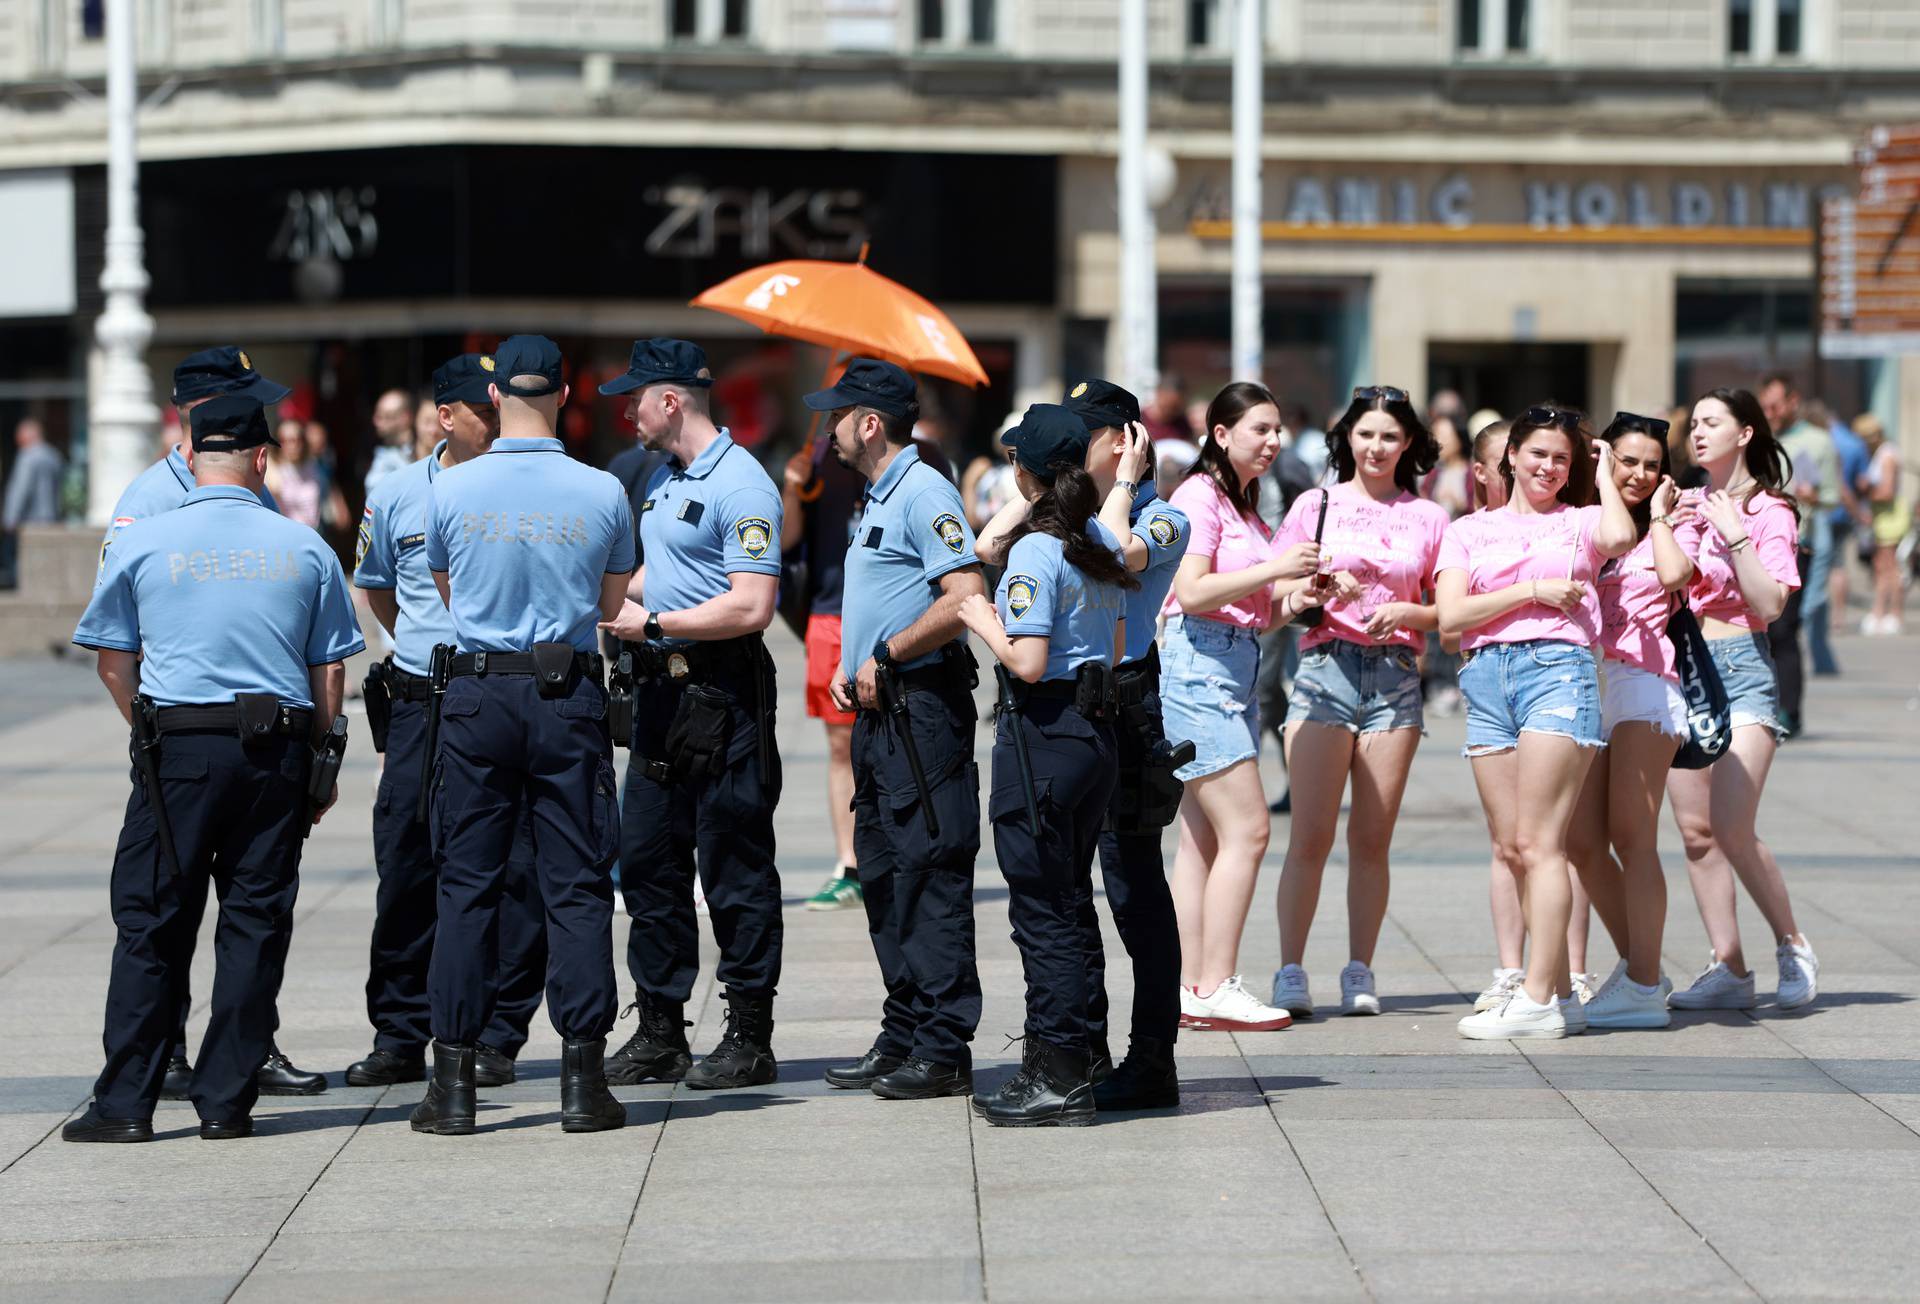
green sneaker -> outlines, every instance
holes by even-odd
[[[858,881],[851,871],[839,872],[829,878],[820,890],[807,900],[806,909],[813,911],[829,911],[856,907],[862,903],[862,891]]]

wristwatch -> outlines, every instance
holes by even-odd
[[[664,632],[661,625],[658,613],[650,613],[643,626],[643,637],[649,641],[657,641],[664,638]]]
[[[1125,489],[1128,493],[1130,497],[1138,493],[1139,486],[1138,482],[1121,479],[1117,479],[1115,483],[1115,487]]]
[[[871,654],[878,667],[889,671],[897,670],[898,666],[888,648],[888,640],[884,636],[876,640]]]

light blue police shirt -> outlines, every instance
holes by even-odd
[[[446,446],[443,440],[430,455],[385,475],[368,499],[359,528],[353,584],[360,589],[396,590],[398,614],[394,636],[394,665],[420,677],[429,673],[433,645],[456,642],[452,616],[441,599],[427,563],[425,543],[427,511],[432,485],[443,469],[439,461]]]
[[[1130,508],[1131,533],[1147,547],[1148,563],[1135,577],[1140,583],[1139,589],[1125,593],[1126,640],[1125,661],[1134,661],[1146,656],[1154,641],[1157,617],[1190,541],[1189,522],[1183,511],[1158,498],[1153,482],[1142,483]]]
[[[568,642],[581,652],[596,652],[600,597],[604,575],[630,573],[636,565],[631,515],[625,492],[615,477],[572,460],[557,437],[500,437],[484,455],[440,472],[429,482],[425,550],[429,570],[448,574],[451,616],[460,651],[526,652],[539,642]]]
[[[122,526],[72,641],[80,646],[141,653],[140,689],[161,706],[228,703],[239,693],[274,693],[284,705],[313,707],[308,668],[342,660],[365,648],[342,568],[316,531],[267,509],[254,494],[237,485],[194,487],[180,508]]]
[[[181,450],[185,445],[175,444],[164,458],[149,467],[134,479],[116,502],[110,524],[102,540],[96,585],[104,571],[107,552],[121,530],[135,521],[176,509],[183,504],[195,487],[194,477]],[[258,500],[277,513],[277,503],[263,485]]]
[[[973,551],[974,539],[957,488],[944,476],[921,460],[915,447],[903,447],[868,490],[864,512],[855,523],[845,559],[842,601],[842,668],[850,680],[881,638],[899,633],[921,617],[938,596],[941,576],[979,562]],[[939,649],[901,666],[911,668],[934,663],[940,654]]]
[[[730,574],[748,573],[778,576],[781,570],[782,505],[777,487],[751,453],[735,444],[723,428],[716,440],[683,469],[670,461],[650,481],[639,519],[641,550],[646,559],[643,581],[643,606],[655,613],[686,610],[730,591]]]
[[[1125,591],[1117,585],[1091,581],[1065,560],[1062,542],[1050,535],[1032,531],[1016,541],[1008,552],[1005,571],[996,592],[996,605],[1009,636],[1040,635],[1050,639],[1048,658],[1043,680],[1070,678],[1087,661],[1112,661],[1117,622],[1126,612]],[[1097,519],[1091,519],[1086,529],[1118,554],[1118,541]]]

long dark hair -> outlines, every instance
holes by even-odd
[[[1117,554],[1088,530],[1088,522],[1098,512],[1099,498],[1091,475],[1080,465],[1069,463],[1048,468],[1054,472],[1054,479],[1030,505],[1026,520],[1009,534],[1008,547],[1029,533],[1041,533],[1060,540],[1066,562],[1094,582],[1111,584],[1130,591],[1140,588],[1140,582],[1125,566]]]
[[[1656,432],[1649,419],[1635,414],[1620,412],[1599,437],[1612,448],[1621,437],[1633,434],[1644,436],[1658,445],[1660,450],[1658,474],[1662,478],[1671,474],[1670,454],[1664,432]],[[1650,527],[1652,494],[1629,509],[1636,528],[1637,538],[1644,539]]]
[[[1799,510],[1795,498],[1788,490],[1790,475],[1790,460],[1778,440],[1757,398],[1747,390],[1721,387],[1708,391],[1695,401],[1694,408],[1702,401],[1717,400],[1725,406],[1739,425],[1752,428],[1753,434],[1743,451],[1745,469],[1760,488],[1786,502],[1798,520]],[[1746,504],[1750,511],[1752,497],[1750,493]],[[1694,409],[1689,408],[1689,428]]]
[[[1326,435],[1329,459],[1341,483],[1353,479],[1357,472],[1356,460],[1351,447],[1351,432],[1361,416],[1371,411],[1385,412],[1400,425],[1406,444],[1394,470],[1394,481],[1404,491],[1417,494],[1419,479],[1432,470],[1438,459],[1438,445],[1430,430],[1415,412],[1407,398],[1392,401],[1376,386],[1371,398],[1355,397],[1348,408]]]
[[[1208,406],[1197,459],[1182,476],[1182,480],[1201,475],[1211,478],[1222,495],[1250,520],[1257,522],[1260,493],[1260,476],[1242,487],[1225,450],[1212,436],[1219,427],[1233,428],[1255,407],[1269,403],[1278,411],[1278,401],[1269,389],[1259,383],[1242,381],[1228,384],[1218,392]]]
[[[1571,455],[1567,479],[1556,495],[1558,502],[1577,507],[1592,504],[1595,492],[1595,460],[1590,441],[1590,429],[1585,413],[1547,402],[1532,405],[1512,421],[1500,469],[1512,497],[1514,481],[1512,457],[1532,434],[1544,430],[1561,435],[1569,441]],[[1557,419],[1530,420],[1529,415],[1543,412],[1550,413]]]

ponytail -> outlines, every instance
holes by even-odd
[[[1087,523],[1097,513],[1098,494],[1091,476],[1079,465],[1071,464],[1054,467],[1055,479],[1030,505],[1027,520],[1012,532],[1008,541],[1010,546],[1029,533],[1042,533],[1061,541],[1066,562],[1094,582],[1112,584],[1129,591],[1139,589],[1139,582],[1110,547],[1088,530]]]

